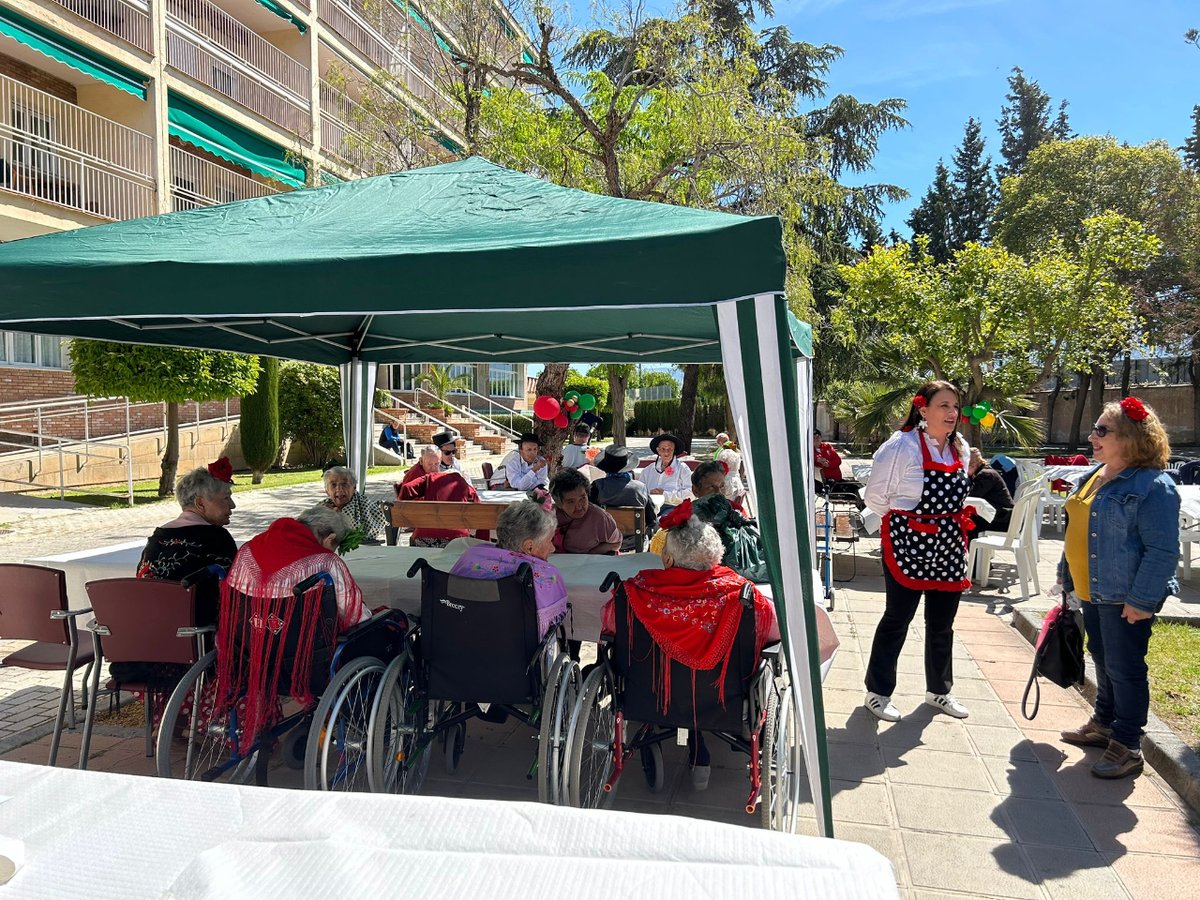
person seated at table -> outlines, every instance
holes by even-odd
[[[140,558],[136,570],[137,578],[179,581],[214,564],[228,571],[238,551],[237,545],[226,527],[236,506],[232,496],[232,466],[226,456],[208,466],[194,469],[179,479],[176,485],[176,497],[181,507],[181,515],[154,530]],[[127,661],[110,664],[110,676],[119,684],[143,683],[167,689],[177,683],[187,671],[188,665]],[[221,581],[214,577],[197,579],[196,583],[195,622],[200,627],[217,625]]]
[[[836,494],[852,502],[860,510],[866,507],[859,494],[859,490],[862,486],[858,481],[844,478],[841,463],[841,459],[833,444],[824,440],[820,429],[814,428],[814,457],[816,467],[822,478],[816,483],[816,490],[819,495]]]
[[[606,474],[592,483],[589,492],[589,501],[600,508],[615,507],[642,507],[645,512],[644,520],[647,524],[647,534],[653,534],[657,529],[657,516],[647,488],[643,483],[633,478],[633,472],[637,467],[637,460],[627,447],[610,445],[597,456],[593,464]],[[621,552],[640,552],[642,548],[638,536],[631,534],[622,539]]]
[[[1010,457],[1004,454],[996,454],[992,459],[989,466],[1001,475],[1011,495],[1015,495],[1019,480],[1019,472],[1016,462]]]
[[[971,517],[975,524],[975,529],[967,534],[968,540],[982,531],[989,530],[999,532],[1007,531],[1011,518],[1014,501],[1001,474],[986,464],[979,449],[972,447],[969,452],[968,473],[970,480],[968,491],[969,496],[984,500],[994,507],[997,512],[990,523],[977,514]]]
[[[523,562],[532,568],[539,634],[542,638],[567,611],[567,591],[561,572],[547,561],[553,551],[553,541],[557,526],[549,496],[543,503],[527,500],[511,504],[499,515],[497,523],[497,545],[479,543],[466,549],[450,570],[451,575],[488,580],[497,580],[514,574]]]
[[[457,436],[451,432],[445,431],[433,435],[431,441],[434,446],[438,448],[440,457],[438,467],[439,471],[454,471],[465,474],[458,457]]]
[[[412,459],[414,455],[411,442],[406,442],[400,432],[389,422],[384,425],[381,431],[379,442],[380,446],[406,457]]]
[[[479,499],[475,489],[459,471],[438,471],[418,477],[398,487],[397,498],[401,501],[433,501],[478,503]],[[410,546],[436,548],[445,547],[453,538],[470,536],[467,529],[430,528],[415,528],[410,539]]]
[[[1071,455],[1045,455],[1044,464],[1048,466],[1074,466],[1085,467],[1090,465],[1087,457],[1081,453]],[[1066,479],[1058,478],[1051,481],[1050,486],[1051,493],[1065,496],[1074,489],[1074,484]]]
[[[398,496],[401,487],[418,478],[439,471],[439,462],[440,452],[437,447],[430,445],[423,448],[420,453],[417,462],[409,468],[400,482],[394,483],[394,488]]]
[[[725,446],[717,455],[715,461],[721,464],[726,474],[722,491],[724,495],[738,512],[743,512],[748,491],[741,475],[742,467],[742,455],[733,441],[728,441]]]
[[[660,514],[665,514],[691,496],[691,469],[677,457],[677,451],[681,444],[681,440],[670,432],[655,436],[650,442],[650,451],[656,455],[654,461],[649,465],[638,469],[635,476],[645,485],[651,495],[662,495],[664,499]]]
[[[715,448],[712,457],[714,461],[718,460],[720,453],[730,441],[730,437],[728,433],[720,432],[715,437]]]
[[[571,443],[563,449],[561,466],[565,468],[579,469],[588,463],[587,452],[587,445],[591,435],[591,428],[583,424],[576,424],[572,431]]]
[[[511,455],[505,461],[506,480],[512,490],[529,491],[539,487],[547,488],[549,479],[547,459],[539,453],[539,440],[534,433],[524,433],[512,440],[518,445],[518,452],[515,457]]]
[[[558,471],[550,482],[550,493],[554,500],[557,526],[554,542],[556,552],[583,554],[615,554],[620,548],[623,539],[620,529],[611,515],[602,508],[589,503],[590,482],[586,476],[574,468],[563,468]]]
[[[344,515],[323,503],[308,509],[295,518],[286,517],[275,520],[266,530],[252,538],[240,549],[222,586],[222,629],[227,621],[240,622],[250,613],[242,601],[233,601],[244,608],[226,609],[225,603],[232,598],[289,598],[295,586],[312,576],[324,572],[332,578],[337,601],[338,616],[337,629],[339,634],[370,617],[359,588],[337,550],[351,527]]]
[[[323,503],[326,507],[341,513],[352,528],[356,528],[363,532],[368,540],[378,542],[386,523],[381,501],[368,499],[365,494],[357,490],[357,478],[348,467],[338,465],[330,467],[323,473],[323,482],[327,498]]]
[[[741,594],[747,580],[721,563],[726,549],[715,529],[695,516],[681,516],[665,525],[665,543],[662,556],[663,569],[646,569],[624,582],[630,612],[642,623],[662,654],[697,673],[721,670],[728,664],[742,612]],[[780,631],[773,603],[753,586],[756,663],[766,645],[780,640]],[[709,754],[700,733],[689,734],[689,761],[696,790],[706,789],[710,771]],[[616,635],[614,600],[610,599],[602,610],[602,635]]]

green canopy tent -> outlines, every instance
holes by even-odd
[[[476,159],[228,204],[32,238],[0,246],[0,328],[86,338],[240,351],[341,366],[348,461],[361,478],[371,449],[374,370],[379,363],[590,360],[600,362],[724,362],[765,543],[793,686],[794,705],[821,832],[833,834],[814,606],[810,491],[810,333],[788,313],[783,295],[785,265],[780,222],[608,197],[564,188]],[[786,465],[768,465],[767,447],[778,448]]]

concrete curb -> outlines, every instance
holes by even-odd
[[[1167,724],[1150,711],[1142,743],[1144,757],[1164,779],[1195,812],[1200,813],[1200,756],[1182,741]],[[1013,625],[1033,646],[1041,626],[1041,616],[1014,609],[1013,614]],[[1077,688],[1090,703],[1094,700],[1096,690],[1095,671],[1090,657],[1085,657],[1086,672],[1084,685]]]

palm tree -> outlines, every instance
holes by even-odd
[[[416,378],[417,385],[426,387],[431,394],[435,397],[437,406],[447,413],[451,412],[452,408],[447,402],[446,398],[449,393],[458,390],[470,390],[472,382],[469,374],[451,375],[451,366],[446,365],[430,364]]]

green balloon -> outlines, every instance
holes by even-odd
[[[580,419],[584,413],[584,409],[578,408],[569,414],[569,416],[572,421],[576,421]]]
[[[595,408],[597,402],[595,396],[590,394],[581,394],[578,399],[579,408],[584,411],[589,411]]]
[[[982,409],[984,415],[991,411],[992,405],[987,401],[983,401],[977,404],[977,408]]]

